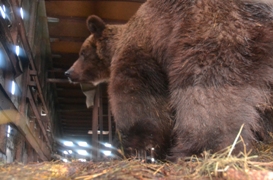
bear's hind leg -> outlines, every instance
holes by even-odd
[[[264,103],[265,97],[263,97],[263,92],[253,87],[246,87],[242,88],[232,87],[209,87],[194,86],[182,89],[177,89],[172,92],[172,102],[176,111],[176,122],[173,133],[177,135],[176,144],[171,151],[173,159],[180,157],[189,156],[202,153],[205,150],[211,150],[212,152],[216,152],[228,146],[232,145],[243,124],[243,129],[240,135],[241,135],[248,150],[252,147],[254,141],[256,141],[255,132],[261,132],[262,130],[260,125],[261,117],[256,107],[259,104]],[[235,147],[234,153],[236,154],[243,150],[244,145],[241,143]]]

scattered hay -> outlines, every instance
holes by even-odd
[[[183,179],[187,180],[196,179],[206,179],[249,180],[256,179],[273,180],[273,145],[268,145],[260,144],[258,150],[253,153],[245,152],[237,156],[230,155],[231,147],[220,153],[212,154],[208,152],[204,152],[201,157],[192,156],[192,157],[186,159],[180,160],[176,163],[160,163],[152,164],[144,163],[140,161],[132,159],[122,160],[115,160],[103,162],[73,162],[69,163],[57,162],[48,162],[28,164],[26,165],[16,163],[1,165],[0,168],[0,180],[32,180],[54,179],[58,180],[69,179],[81,180],[98,179],[115,179],[126,180],[135,179],[139,180],[156,179],[162,179],[179,180]]]
[[[65,180],[73,179],[78,180],[103,179],[126,180],[147,180],[151,179],[166,180],[192,180],[196,179],[229,180],[273,180],[273,143],[269,144],[257,144],[257,148],[252,152],[247,152],[245,147],[244,152],[243,152],[237,156],[233,156],[232,153],[236,143],[245,143],[240,135],[243,125],[242,126],[233,144],[229,147],[220,152],[212,154],[212,153],[205,151],[200,157],[194,156],[187,158],[178,160],[176,163],[164,162],[154,164],[144,163],[136,159],[116,160],[101,162],[79,162],[77,161],[69,163],[60,162],[52,162],[34,163],[25,165],[16,163],[0,165],[0,179],[3,180]]]

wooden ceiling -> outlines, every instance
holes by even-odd
[[[81,90],[80,85],[70,84],[64,75],[64,73],[73,63],[78,57],[78,53],[83,42],[89,35],[85,22],[88,16],[94,14],[102,18],[106,23],[113,24],[121,24],[126,23],[131,16],[136,12],[139,7],[146,0],[72,0],[45,0],[47,17],[48,17],[48,28],[51,45],[51,66],[48,70],[48,77],[47,81],[54,84],[55,94],[55,103],[57,108],[58,116],[54,123],[56,126],[57,131],[56,133],[58,138],[67,140],[75,138],[82,140],[91,141],[91,135],[87,134],[88,130],[92,129],[92,108],[88,110],[85,103],[86,99]],[[106,86],[101,87],[103,103],[107,104],[108,100],[107,99]],[[104,130],[108,129],[107,118],[103,118]]]

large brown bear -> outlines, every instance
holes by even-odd
[[[168,81],[167,76],[160,65],[148,52],[144,53],[143,51],[131,53],[132,57],[137,56],[142,61],[132,61],[126,58],[119,63],[117,68],[114,68],[113,57],[118,45],[123,37],[123,32],[126,26],[118,25],[119,26],[107,25],[97,16],[90,16],[87,20],[87,26],[92,34],[86,39],[81,48],[78,59],[65,74],[71,82],[92,83],[96,85],[103,82],[108,82],[110,77],[110,68],[115,76],[115,82],[110,84],[109,94],[112,110],[118,131],[117,138],[122,138],[119,147],[123,149],[127,157],[135,156],[139,158],[146,156],[146,152],[152,157],[159,159],[164,160],[169,152],[172,143],[171,138],[173,126],[173,121],[171,117],[172,113],[169,104]]]
[[[268,132],[273,130],[272,113],[273,62],[273,10],[271,0],[232,0],[228,1],[220,0],[147,0],[126,25],[107,25],[99,18],[91,15],[86,22],[91,34],[82,47],[79,58],[66,74],[72,81],[79,81],[84,80],[96,83],[100,82],[110,76],[109,83],[109,93],[110,101],[117,128],[122,136],[122,143],[126,149],[146,150],[151,147],[155,148],[159,158],[163,158],[167,155],[172,159],[200,153],[205,150],[218,151],[232,144],[243,124],[241,135],[247,148],[250,149],[255,141],[268,140]],[[170,106],[174,111],[175,126],[172,125]],[[242,143],[236,146],[235,154],[244,149]],[[85,77],[81,79],[83,73]]]

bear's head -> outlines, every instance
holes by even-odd
[[[83,43],[79,53],[79,58],[75,62],[65,74],[68,78],[70,82],[77,83],[92,83],[96,85],[102,82],[106,82],[110,76],[110,67],[113,49],[113,45],[115,37],[114,37],[117,31],[117,26],[111,25],[106,25],[104,21],[100,18],[94,15],[92,15],[87,18],[86,25],[91,34]]]

